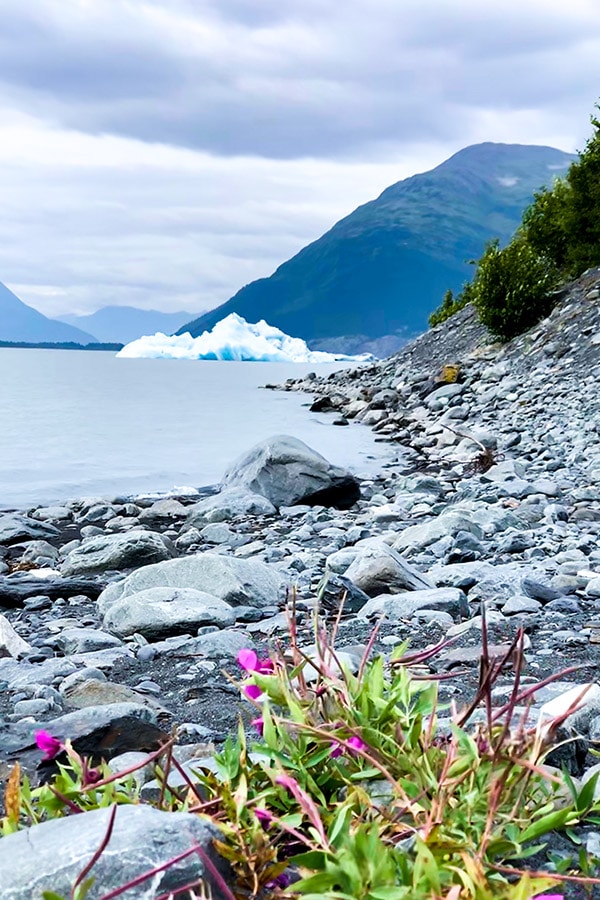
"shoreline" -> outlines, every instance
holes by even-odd
[[[294,491],[304,469],[286,452],[284,466],[261,481],[247,462],[247,481],[191,503],[189,497],[154,500],[150,495],[116,503],[85,497],[59,508],[34,510],[26,522],[0,516],[0,610],[7,653],[0,664],[0,778],[6,777],[16,758],[34,780],[44,770],[32,734],[41,727],[97,758],[104,754],[117,767],[127,752],[147,753],[177,725],[179,762],[210,759],[242,720],[250,736],[255,709],[224,673],[240,679],[237,655],[244,648],[268,655],[276,642],[286,648],[292,599],[298,640],[308,654],[314,644],[313,612],[318,601],[322,625],[329,630],[339,616],[336,645],[355,665],[379,624],[373,651],[388,660],[394,647],[407,641],[415,652],[442,644],[426,664],[426,673],[439,681],[440,701],[465,706],[477,691],[482,653],[482,608],[486,610],[490,653],[502,654],[522,628],[525,662],[522,681],[528,688],[573,665],[578,668],[534,694],[533,716],[549,702],[567,704],[589,684],[582,715],[565,723],[566,735],[577,738],[548,759],[579,780],[597,762],[591,751],[600,741],[600,477],[600,423],[594,338],[600,303],[589,301],[572,330],[568,298],[554,319],[505,347],[487,344],[466,308],[450,325],[433,330],[392,359],[327,378],[285,384],[285,390],[309,390],[332,415],[361,419],[402,453],[401,461],[360,480],[361,498],[348,508],[283,501],[281,491]],[[502,703],[515,676],[508,667],[496,679],[494,699]],[[345,480],[334,459],[327,469],[330,486],[337,489]]]

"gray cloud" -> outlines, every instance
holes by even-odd
[[[165,142],[225,155],[254,154],[271,158],[353,155],[374,152],[382,141],[450,140],[468,132],[473,111],[483,105],[525,110],[534,107],[554,116],[566,102],[589,110],[600,82],[600,14],[592,3],[560,4],[511,0],[487,5],[471,0],[462,3],[383,0],[348,0],[344,3],[300,0],[281,3],[222,0],[200,3],[114,2],[82,5],[54,0],[39,0],[0,12],[0,79],[6,93],[36,115],[49,115],[64,125],[93,133],[110,132],[149,141]]]
[[[600,11],[595,0],[499,0],[493,5],[474,0],[219,0],[33,0],[19,3],[0,1],[0,278],[45,313],[86,312],[110,303],[199,311],[226,301],[241,285],[265,275],[340,218],[402,177],[430,168],[463,146],[484,140],[550,144],[569,150],[583,147],[600,81]]]

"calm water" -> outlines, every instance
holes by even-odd
[[[278,383],[314,370],[324,374],[340,368],[340,364],[323,366],[304,364],[212,362],[178,360],[116,359],[112,353],[69,351],[0,349],[0,509],[52,502],[89,494],[111,495],[166,490],[176,486],[200,486],[218,483],[228,463],[259,440],[281,432],[300,438],[334,462],[360,472],[373,471],[391,454],[387,446],[374,443],[370,430],[359,426],[335,427],[328,416],[309,413],[305,405],[311,397],[258,389],[267,382]]]

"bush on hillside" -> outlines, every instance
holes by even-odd
[[[586,269],[600,264],[600,120],[592,116],[591,120],[595,130],[577,161],[572,164],[565,179],[557,179],[551,189],[543,189],[535,195],[534,201],[523,215],[523,230],[528,242],[540,254],[549,258],[565,277],[577,277]]]
[[[498,240],[490,242],[479,262],[471,287],[472,297],[477,309],[480,320],[500,340],[507,341],[531,327],[552,310],[551,290],[555,286],[557,277],[556,267],[545,257],[540,255],[528,242],[523,235],[519,233],[507,247],[500,249]]]
[[[452,290],[447,290],[445,294],[441,305],[431,313],[428,320],[430,327],[434,327],[440,324],[465,307],[470,300],[468,296],[464,290],[454,298]],[[468,285],[463,286],[466,289]]]
[[[551,188],[544,188],[535,194],[533,202],[524,213],[521,227],[509,245],[501,251],[497,240],[489,244],[479,262],[472,282],[464,286],[461,294],[455,299],[448,291],[442,304],[430,317],[430,326],[439,324],[471,301],[475,303],[481,320],[497,338],[508,340],[530,327],[551,311],[552,303],[550,292],[559,282],[578,276],[588,268],[600,265],[600,119],[592,116],[593,134],[577,161],[572,164],[565,178],[556,180]]]

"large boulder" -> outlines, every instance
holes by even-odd
[[[141,568],[120,581],[110,585],[103,591],[98,601],[100,612],[104,615],[116,601],[152,588],[163,587],[194,590],[209,594],[233,606],[252,606],[258,608],[277,605],[280,595],[286,584],[281,574],[274,568],[258,561],[233,558],[207,552],[202,554],[172,560]]]
[[[4,837],[0,842],[0,880],[3,900],[30,900],[41,897],[42,891],[52,891],[54,895],[68,897],[76,879],[93,858],[106,836],[113,806],[46,822]],[[223,863],[213,848],[212,841],[218,834],[217,830],[196,815],[161,811],[148,805],[122,805],[116,807],[114,825],[107,848],[99,856],[91,872],[95,881],[88,895],[89,900],[95,900],[199,845],[217,868],[223,870]],[[138,900],[147,900],[176,891],[204,875],[203,858],[196,852],[125,892]]]
[[[104,624],[107,629],[120,637],[127,637],[137,632],[150,640],[165,638],[173,635],[188,634],[205,625],[216,625],[220,627],[226,627],[235,623],[235,613],[229,604],[211,594],[190,588],[154,587],[131,595],[122,597],[110,606],[104,618]]]
[[[134,530],[122,534],[104,535],[90,538],[68,554],[61,567],[62,574],[67,576],[125,569],[149,565],[172,558],[175,552],[171,542],[160,534],[142,530]]]
[[[287,435],[277,435],[257,444],[233,463],[224,475],[223,483],[226,488],[238,487],[249,490],[266,498],[277,508],[299,504],[328,506],[343,509],[349,508],[361,497],[358,481],[347,471],[331,464],[325,458],[298,439]]]

